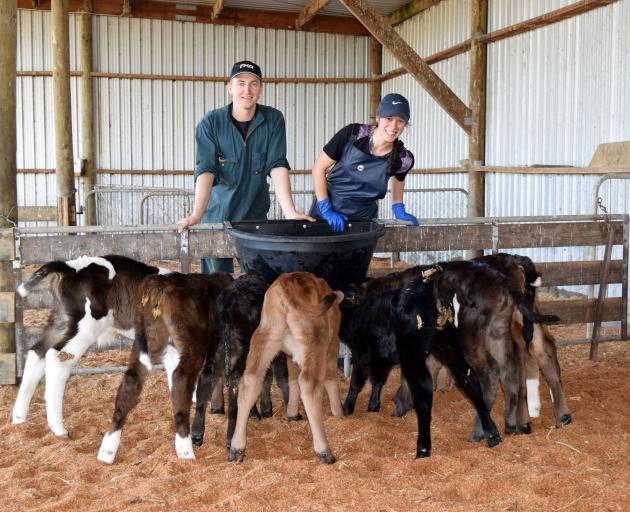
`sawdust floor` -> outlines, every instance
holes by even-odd
[[[399,373],[392,375],[384,391],[382,411],[367,413],[367,389],[361,393],[354,416],[338,418],[327,415],[325,426],[337,463],[328,467],[314,458],[307,421],[284,423],[279,396],[275,393],[274,418],[249,421],[247,456],[243,464],[227,463],[224,445],[225,417],[209,415],[204,446],[196,449],[197,461],[179,461],[175,455],[173,426],[164,372],[154,372],[148,380],[139,404],[129,418],[115,463],[110,467],[97,461],[96,455],[113,410],[113,401],[122,374],[72,377],[68,383],[64,408],[70,439],[53,437],[46,426],[42,388],[35,393],[28,424],[10,425],[10,413],[17,389],[12,386],[0,386],[0,511],[52,510],[110,511],[207,510],[327,510],[427,511],[626,510],[630,509],[630,344],[608,343],[600,346],[600,361],[594,364],[588,360],[588,345],[559,348],[564,385],[574,423],[556,430],[545,387],[541,418],[534,420],[534,431],[530,436],[508,437],[495,449],[466,442],[473,415],[473,409],[457,389],[435,394],[432,428],[433,456],[423,460],[415,460],[416,420],[412,412],[404,418],[390,418]],[[82,366],[124,366],[128,354],[125,348],[87,354]],[[502,430],[501,406],[498,402],[492,415]],[[342,394],[347,390],[347,381],[340,377]]]

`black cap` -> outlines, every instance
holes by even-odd
[[[408,122],[410,117],[410,107],[406,98],[400,94],[394,93],[390,93],[383,97],[377,108],[376,114],[382,117],[398,116],[406,122]]]
[[[230,79],[241,73],[248,73],[255,76],[262,81],[262,73],[260,67],[256,64],[250,61],[245,60],[237,62],[233,66],[230,75]]]

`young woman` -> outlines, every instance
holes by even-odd
[[[409,221],[414,225],[418,225],[417,218],[406,212],[403,202],[404,180],[407,173],[414,165],[414,156],[399,139],[407,125],[410,117],[409,102],[401,94],[387,94],[377,106],[377,125],[351,124],[340,130],[325,146],[315,162],[312,170],[315,193],[317,200],[310,213],[314,217],[326,220],[334,231],[344,231],[344,221],[350,219],[376,219],[378,212],[378,199],[382,199],[386,194],[389,180],[392,184],[392,209],[395,219]]]

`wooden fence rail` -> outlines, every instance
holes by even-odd
[[[628,299],[629,215],[604,216],[517,217],[428,220],[420,227],[388,225],[376,248],[376,252],[399,252],[463,250],[517,252],[523,249],[549,247],[590,247],[603,246],[607,243],[609,223],[613,231],[613,245],[622,247],[622,258],[611,262],[608,284],[621,284],[621,297],[607,298],[603,301],[601,321],[619,321],[621,326],[619,339],[627,339]],[[29,265],[39,265],[51,260],[67,260],[83,255],[121,254],[144,261],[167,260],[180,262],[182,271],[188,271],[190,260],[202,257],[227,257],[236,255],[232,240],[221,223],[195,227],[180,235],[174,225],[160,226],[102,226],[51,228],[20,228],[0,230],[0,260],[14,260],[15,282],[24,280],[30,271],[22,267]],[[51,307],[51,298],[44,288],[18,301],[11,292],[0,297],[0,322],[16,324],[17,373],[21,374],[23,359],[33,337],[22,323],[22,310]],[[599,284],[601,261],[571,261],[567,262],[535,262],[543,274],[545,286],[594,285]],[[543,312],[558,314],[565,324],[594,321],[596,299],[568,299],[543,302]],[[0,383],[14,382],[16,375],[6,375],[15,370],[15,365],[0,365]],[[7,360],[6,354],[0,359]]]

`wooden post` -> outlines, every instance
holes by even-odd
[[[10,228],[17,224],[18,219],[16,173],[16,76],[17,42],[17,3],[13,0],[0,0],[0,78],[0,140],[0,228]],[[16,384],[15,306],[15,297],[12,264],[14,246],[12,236],[3,234],[0,238],[0,384]]]
[[[63,226],[76,225],[76,213],[72,134],[70,90],[69,49],[69,0],[52,0],[51,6],[52,16],[53,88],[56,158],[57,212],[58,225]]]
[[[86,207],[86,225],[92,225],[96,224],[96,216],[94,195],[88,193],[94,188],[94,133],[93,110],[92,61],[92,0],[84,0],[85,12],[80,15],[81,44],[80,49],[80,64],[82,73],[81,84],[81,119],[82,153],[83,165],[82,169],[83,179],[83,195]]]
[[[382,73],[382,46],[376,38],[372,37],[371,40],[370,62],[372,79]],[[374,81],[370,83],[370,117],[375,118],[376,114],[376,110],[381,98],[382,92],[382,81]]]
[[[486,96],[487,48],[485,43],[479,41],[479,37],[487,33],[487,0],[471,0],[472,9],[471,18],[472,22],[471,33],[469,90],[469,101],[472,124],[468,142],[469,161],[472,166],[483,166],[485,162],[485,130]],[[485,173],[468,170],[469,182],[469,204],[468,215],[472,217],[485,217]]]

